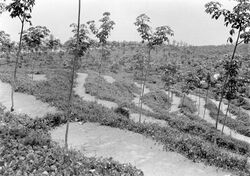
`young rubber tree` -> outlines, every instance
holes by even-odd
[[[181,108],[184,104],[184,103],[186,96],[187,95],[191,92],[189,91],[193,91],[195,88],[196,82],[194,76],[192,72],[188,72],[182,76],[182,81],[181,90],[183,95],[181,104]]]
[[[198,89],[198,116],[200,113],[200,106],[201,102],[200,104],[201,94],[201,83],[204,77],[205,77],[204,68],[200,67],[198,67],[195,72],[194,74],[195,82],[196,89]]]
[[[12,2],[6,6],[6,10],[10,12],[10,16],[15,19],[17,16],[21,23],[21,28],[19,41],[18,52],[17,50],[15,65],[13,75],[13,79],[11,84],[12,88],[11,93],[11,106],[10,110],[11,112],[14,111],[14,92],[16,88],[16,84],[17,78],[16,73],[17,75],[17,70],[19,62],[19,59],[22,47],[22,43],[23,31],[25,22],[29,22],[31,24],[30,18],[31,20],[31,15],[32,9],[35,4],[35,0],[12,0]]]
[[[197,107],[198,113],[198,117],[200,114],[200,103],[201,93],[200,89],[201,85],[201,81],[198,76],[193,77],[195,78],[195,86],[197,90],[198,88],[198,103]]]
[[[137,80],[137,78],[142,78],[144,74],[143,70],[144,72],[145,60],[145,55],[143,54],[144,53],[138,50],[133,56],[133,62],[131,62],[131,67],[133,67],[134,72],[134,76]]]
[[[111,32],[114,28],[115,22],[110,18],[110,14],[109,12],[105,12],[104,11],[103,16],[99,21],[101,23],[99,27],[96,27],[96,24],[94,20],[87,22],[91,31],[95,36],[97,38],[101,48],[101,55],[98,66],[98,75],[99,79],[101,77],[103,61],[107,59],[108,55],[110,54],[108,49],[107,46],[107,40],[111,33]],[[97,102],[99,98],[99,86],[100,88],[99,81],[98,80],[97,95]]]
[[[194,76],[194,73],[190,71],[189,71],[185,74],[184,75],[182,79],[184,80],[182,80],[183,84],[182,84],[181,88],[183,95],[183,99],[181,105],[183,105],[186,93],[188,95],[190,92],[191,91],[195,90],[197,83],[197,79],[195,74]]]
[[[161,79],[164,84],[164,90],[167,90],[168,91],[168,95],[171,99],[172,101],[173,96],[173,92],[172,94],[171,88],[175,83],[176,85],[176,78],[178,70],[177,66],[175,65],[177,64],[170,64],[164,65],[160,67],[160,71],[161,69],[163,73],[162,72],[161,76],[162,74]]]
[[[87,50],[90,46],[91,45],[90,40],[88,36],[89,31],[88,33],[87,26],[84,24],[80,24],[81,4],[81,0],[79,0],[78,3],[78,20],[77,24],[73,24],[69,25],[74,28],[73,29],[72,31],[74,34],[73,38],[70,39],[68,45],[68,50],[71,55],[73,55],[70,65],[71,72],[70,75],[70,82],[68,98],[67,109],[67,120],[65,136],[65,149],[68,149],[68,136],[69,126],[69,122],[72,117],[72,102],[73,88],[75,77],[75,73],[77,68],[79,68],[80,63],[80,58],[85,54]]]
[[[225,97],[228,101],[228,104],[225,116],[224,117],[223,125],[222,129],[222,133],[223,133],[225,124],[226,122],[227,116],[230,106],[231,100],[235,98],[237,94],[238,90],[238,84],[239,80],[238,79],[239,69],[241,64],[240,63],[237,58],[231,61],[229,59],[225,61],[223,65],[225,70],[225,77],[228,77],[228,80],[225,86]]]
[[[140,109],[139,122],[141,121],[142,109],[142,98],[144,95],[145,84],[146,82],[150,66],[151,58],[151,51],[155,49],[155,47],[160,45],[164,43],[165,41],[169,42],[169,40],[168,36],[173,36],[174,34],[172,29],[168,26],[161,26],[156,28],[154,33],[149,25],[150,21],[150,18],[145,14],[141,14],[136,18],[136,22],[134,23],[137,28],[137,30],[139,33],[142,39],[142,44],[146,43],[147,53],[147,57],[145,62],[146,64],[145,68],[144,75],[140,97]]]
[[[230,62],[233,62],[237,48],[241,43],[249,43],[250,39],[250,33],[249,29],[250,23],[250,10],[249,6],[250,6],[249,0],[234,0],[238,3],[237,4],[232,10],[223,9],[221,4],[218,2],[210,2],[205,5],[206,10],[205,10],[208,14],[212,15],[212,18],[218,20],[222,15],[224,19],[225,26],[229,26],[231,28],[229,34],[230,32],[230,37],[228,38],[228,42],[233,43],[234,41],[232,36],[236,33],[236,37],[234,47],[231,58],[230,57]],[[218,125],[219,115],[219,114],[222,101],[225,94],[225,87],[228,81],[229,77],[229,75],[227,75],[222,86],[222,90],[221,92],[219,105],[217,113],[216,124],[215,123],[216,129]]]
[[[27,47],[33,57],[31,57],[32,59],[32,81],[33,79],[34,69],[35,65],[35,61],[36,61],[38,56],[38,52],[40,49],[45,40],[45,38],[49,35],[50,31],[44,26],[34,26],[36,27],[31,27],[23,32],[23,40]]]

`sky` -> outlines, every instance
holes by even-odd
[[[172,40],[182,41],[192,45],[215,45],[226,44],[229,33],[229,29],[225,27],[222,20],[217,20],[211,19],[211,16],[205,13],[205,9],[204,5],[211,0],[81,0],[82,5],[81,18],[81,23],[85,23],[90,20],[98,21],[102,16],[103,13],[107,11],[111,13],[111,19],[116,23],[109,39],[111,41],[139,41],[141,40],[134,24],[136,17],[143,13],[150,17],[151,21],[151,26],[154,27],[166,25],[171,27],[174,32],[174,36],[169,38]],[[72,36],[71,29],[69,25],[77,22],[78,0],[36,0],[36,4],[33,9],[32,16],[32,25],[46,26],[54,36],[64,42]],[[0,29],[11,35],[11,39],[17,41],[21,25],[19,19],[12,19],[7,11],[0,16]],[[232,0],[216,0],[223,4],[223,7],[231,9],[235,2]],[[25,29],[31,26],[26,22]]]

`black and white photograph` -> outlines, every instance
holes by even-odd
[[[250,176],[250,0],[0,0],[0,176]]]

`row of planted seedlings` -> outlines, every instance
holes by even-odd
[[[82,101],[79,97],[74,95],[73,107],[71,117],[71,121],[83,121],[98,122],[103,125],[125,129],[151,137],[165,146],[166,150],[172,150],[180,153],[195,161],[202,161],[209,164],[235,171],[245,173],[249,173],[246,169],[246,158],[244,157],[238,158],[229,154],[222,152],[218,146],[208,140],[204,140],[196,131],[196,135],[192,134],[195,130],[186,135],[188,130],[180,129],[185,120],[179,121],[179,118],[169,118],[173,116],[163,116],[157,117],[164,119],[170,123],[172,119],[174,125],[179,123],[178,128],[172,124],[172,127],[160,127],[156,125],[136,123],[108,109],[94,103],[89,103]],[[51,71],[47,73],[48,77],[48,81],[35,83],[35,85],[25,84],[20,85],[22,92],[35,95],[39,99],[50,104],[55,106],[60,110],[66,111],[67,107],[67,97],[65,97],[69,85],[68,82],[68,71],[64,70],[58,71]],[[42,119],[38,120],[34,123],[50,126],[57,126],[66,122],[66,115],[52,115]],[[245,147],[240,146],[240,144],[231,140],[224,140],[225,146],[220,145],[227,149],[226,145],[236,145],[235,153],[247,155],[248,151],[248,145]],[[216,133],[211,132],[210,138],[214,137]],[[232,152],[234,147],[231,148]],[[5,81],[8,79],[7,76]],[[204,137],[205,133],[203,133]]]

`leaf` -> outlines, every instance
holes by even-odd
[[[234,29],[231,29],[230,31],[230,35],[233,35],[235,33]]]
[[[233,42],[233,40],[230,36],[227,41],[228,42],[232,44]]]

